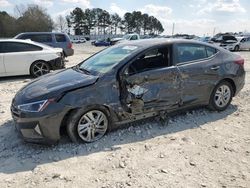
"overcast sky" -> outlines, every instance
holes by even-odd
[[[49,14],[54,18],[61,14],[61,15],[65,16],[76,7],[81,7],[82,9],[89,8],[102,8],[112,13],[115,12],[122,16],[127,11],[132,12],[130,11],[139,10],[144,13],[147,13],[156,17],[161,21],[165,29],[164,34],[171,34],[173,22],[175,25],[175,33],[186,33],[200,35],[212,35],[214,28],[216,33],[229,31],[231,32],[246,31],[250,31],[250,0],[0,0],[0,10],[4,10],[13,15],[14,15],[14,6],[22,4],[38,4],[46,8]]]

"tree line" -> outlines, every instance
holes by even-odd
[[[133,11],[132,13],[126,12],[122,18],[117,13],[111,14],[107,11],[100,8],[87,9],[83,10],[77,6],[69,15],[66,16],[66,20],[68,28],[72,28],[76,35],[105,34],[120,34],[136,32],[136,33],[145,35],[148,34],[156,35],[157,34],[161,34],[164,30],[164,29],[160,21],[156,18],[145,13],[145,14],[139,11]]]
[[[12,37],[20,33],[25,32],[50,32],[56,30],[63,32],[68,32],[73,30],[75,35],[86,35],[95,34],[99,35],[106,34],[122,34],[135,32],[142,35],[150,34],[154,35],[162,33],[164,30],[162,25],[160,21],[156,18],[147,14],[144,14],[139,11],[126,12],[122,18],[117,13],[111,14],[107,11],[100,8],[87,9],[83,10],[78,7],[73,10],[69,15],[64,16],[60,15],[54,21],[44,8],[38,5],[32,4],[27,6],[21,5],[15,7],[15,16],[10,15],[5,11],[0,11],[0,37],[3,38]]]

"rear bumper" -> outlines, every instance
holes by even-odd
[[[65,56],[70,56],[74,55],[74,49],[70,48],[66,48],[68,49],[63,49],[63,50],[65,54]]]
[[[242,90],[245,84],[245,71],[243,70],[239,70],[241,71],[240,76],[239,76],[235,79],[234,80],[236,87],[235,96]]]

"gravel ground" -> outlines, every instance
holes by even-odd
[[[11,101],[16,92],[32,78],[28,77],[17,77],[0,79],[0,187],[83,187],[149,187],[224,187],[250,187],[250,88],[250,51],[240,52],[245,59],[245,66],[247,73],[246,84],[243,90],[233,99],[232,103],[226,111],[218,113],[209,111],[204,108],[193,110],[183,114],[171,117],[168,125],[163,126],[154,120],[133,124],[129,127],[117,130],[105,136],[102,140],[89,144],[72,144],[65,135],[57,146],[49,147],[24,143],[15,130],[9,109]],[[75,55],[68,58],[67,66],[74,65],[102,48],[92,47],[88,44],[75,45]]]

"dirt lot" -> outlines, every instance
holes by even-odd
[[[65,135],[57,146],[51,147],[40,146],[24,143],[18,136],[13,125],[9,108],[12,99],[16,92],[32,78],[28,77],[5,78],[0,80],[0,187],[117,187],[236,187],[250,187],[250,60],[250,52],[239,52],[246,59],[245,66],[247,72],[246,85],[239,95],[233,99],[232,103],[226,111],[219,113],[201,109],[194,110],[171,118],[168,126],[163,126],[155,121],[138,123],[126,128],[112,132],[96,143],[76,145],[71,143]],[[67,67],[73,65],[97,51],[101,49],[84,44],[75,46],[76,54],[68,59]]]

